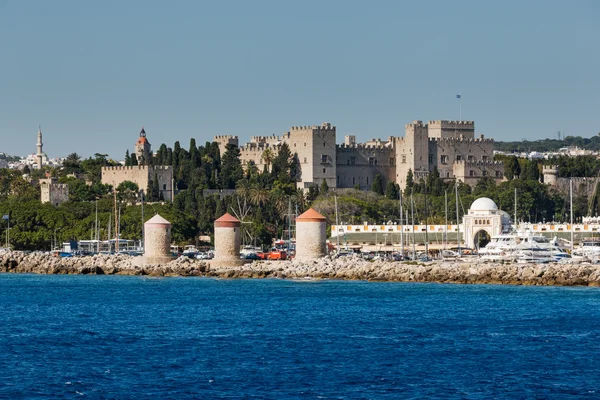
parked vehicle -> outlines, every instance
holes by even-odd
[[[267,259],[270,260],[286,260],[287,258],[287,254],[285,250],[280,250],[274,249],[268,254]]]

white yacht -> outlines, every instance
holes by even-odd
[[[483,260],[500,261],[516,261],[522,263],[532,262],[537,263],[555,262],[571,256],[557,244],[557,238],[551,240],[541,235],[535,235],[529,230],[523,230],[507,234],[493,236],[491,241],[483,248],[478,251]]]
[[[592,259],[596,259],[600,258],[600,239],[590,239],[588,240],[583,240],[581,244],[578,248],[573,251],[573,255],[586,257]]]

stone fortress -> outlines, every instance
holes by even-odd
[[[51,203],[52,205],[57,206],[69,200],[69,188],[68,184],[64,184],[58,183],[58,180],[54,178],[47,178],[45,179],[39,179],[40,188],[41,192],[41,203]]]
[[[142,127],[140,134],[135,146],[135,152],[137,159],[142,164],[135,166],[124,166],[102,167],[102,183],[110,185],[115,188],[121,183],[125,181],[131,181],[137,184],[140,190],[146,193],[149,186],[155,178],[158,180],[159,191],[165,201],[172,201],[174,196],[173,170],[172,166],[155,166],[143,164],[152,157],[151,145],[146,136],[145,129]]]
[[[493,160],[493,139],[484,138],[483,134],[476,138],[474,121],[455,121],[438,120],[427,123],[414,121],[405,126],[405,135],[401,137],[390,136],[386,139],[372,139],[364,143],[356,143],[356,136],[346,135],[342,144],[337,144],[336,127],[327,122],[317,126],[295,126],[281,136],[252,136],[250,142],[240,146],[238,136],[226,135],[213,137],[223,153],[227,144],[239,145],[242,164],[246,167],[251,161],[261,170],[269,163],[264,154],[268,148],[274,157],[284,142],[288,145],[292,154],[296,153],[301,166],[301,179],[298,183],[299,188],[306,189],[313,185],[320,185],[324,179],[330,188],[357,188],[369,190],[377,174],[381,175],[385,182],[391,181],[399,184],[401,188],[405,188],[408,171],[412,169],[415,183],[427,176],[436,166],[442,179],[456,179],[474,186],[481,177],[490,176],[498,182],[503,179],[503,163]]]
[[[543,182],[555,188],[563,193],[568,193],[570,189],[570,183],[572,180],[573,186],[573,193],[576,195],[582,193],[588,196],[593,195],[596,191],[599,177],[573,177],[569,178],[565,177],[559,177],[559,165],[543,165],[542,168]]]

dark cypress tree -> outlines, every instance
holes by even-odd
[[[196,147],[196,142],[194,138],[191,138],[188,152],[190,157],[190,167],[193,171],[194,170],[200,167],[200,153],[197,146]]]
[[[413,191],[414,182],[413,173],[412,169],[409,169],[408,173],[407,173],[405,189],[405,194],[406,196],[410,195]]]
[[[282,143],[276,156],[273,160],[271,166],[271,173],[274,180],[277,180],[283,183],[288,183],[291,181],[290,176],[290,168],[292,156],[289,147],[286,143]]]
[[[291,181],[293,182],[297,182],[301,181],[301,166],[299,158],[297,153],[294,153],[290,165],[290,173]]]
[[[226,150],[223,156],[220,177],[220,181],[222,189],[235,189],[236,183],[243,178],[243,170],[240,159],[240,151],[238,147],[232,144],[226,144]]]
[[[126,150],[125,161],[125,166],[131,166],[131,157],[129,151],[130,150]]]
[[[328,192],[329,191],[329,187],[327,183],[326,179],[323,179],[321,184],[319,192],[323,194]]]
[[[385,195],[387,199],[394,200],[398,199],[398,189],[397,185],[393,182],[389,181],[386,187],[386,190]]]
[[[371,187],[371,190],[376,193],[380,195],[384,195],[383,181],[383,177],[379,174],[378,173],[375,177]]]
[[[158,178],[157,174],[155,174],[152,183],[152,189],[151,196],[154,202],[160,199],[162,192],[159,185]]]
[[[179,170],[180,155],[181,151],[181,147],[179,141],[174,142],[174,146],[172,154],[172,161],[173,171],[176,172]]]
[[[132,155],[131,153],[131,164],[129,165],[133,166],[137,166],[138,164],[137,156],[134,152]]]
[[[172,165],[173,161],[173,150],[169,147],[168,146],[165,161],[165,165]]]

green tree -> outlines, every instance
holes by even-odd
[[[383,177],[379,174],[377,174],[374,179],[371,187],[371,191],[380,195],[384,195],[383,181]]]
[[[387,199],[394,200],[398,199],[399,195],[399,189],[398,185],[391,181],[390,180],[387,184],[386,188],[385,195]]]
[[[221,174],[221,185],[223,189],[235,189],[237,183],[243,176],[243,170],[240,159],[240,151],[238,147],[232,144],[227,144],[225,152],[222,159]]]
[[[329,187],[327,183],[326,179],[323,179],[321,184],[319,192],[323,194],[328,192],[329,191]]]
[[[414,178],[412,169],[409,169],[407,174],[406,181],[405,190],[405,194],[406,196],[410,195],[413,191],[414,182]]]
[[[116,189],[117,193],[117,199],[121,202],[129,203],[131,204],[135,204],[138,197],[139,191],[139,187],[136,183],[127,180],[122,182],[118,185]]]

